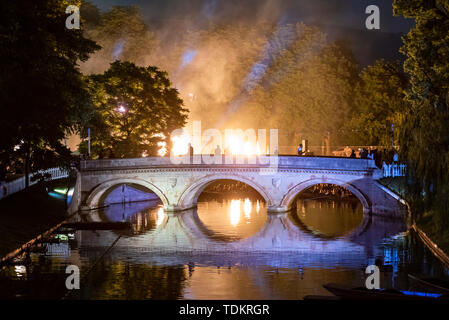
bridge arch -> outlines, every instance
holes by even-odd
[[[238,175],[234,174],[218,175],[213,174],[199,179],[192,184],[184,190],[179,199],[178,206],[184,208],[192,207],[196,205],[199,197],[204,190],[208,186],[213,182],[220,180],[232,180],[241,182],[248,185],[258,192],[262,196],[265,201],[267,206],[271,206],[274,202],[269,194],[265,191],[263,187],[251,180],[243,176]]]
[[[293,205],[293,202],[300,193],[306,189],[314,185],[323,184],[323,183],[336,185],[345,188],[351,192],[362,204],[364,213],[371,213],[371,203],[369,199],[357,188],[351,184],[347,182],[333,179],[327,179],[324,181],[321,179],[311,179],[300,183],[289,190],[284,196],[282,200],[281,205],[291,209]]]
[[[138,178],[118,178],[114,179],[108,180],[95,187],[90,193],[86,200],[86,206],[92,209],[99,207],[99,202],[103,194],[111,188],[118,185],[125,184],[136,184],[144,187],[155,193],[159,198],[162,202],[164,206],[168,205],[169,203],[167,198],[162,191],[153,184],[145,180]]]

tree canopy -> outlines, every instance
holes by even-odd
[[[144,21],[138,8],[134,6],[114,6],[108,11],[101,13],[95,6],[88,2],[84,2],[81,8],[81,16],[85,19],[86,23],[85,36],[96,42],[103,48],[91,56],[89,60],[82,64],[82,71],[85,73],[98,73],[103,72],[109,67],[109,63],[118,60],[135,62],[138,66],[147,64],[147,58],[157,46],[157,38]]]
[[[399,62],[388,62],[384,60],[378,60],[373,66],[368,66],[361,72],[360,81],[355,87],[354,102],[355,106],[354,115],[349,126],[353,135],[351,143],[357,145],[390,146],[394,145],[398,146],[398,141],[399,129],[402,124],[407,107],[405,100],[405,91],[408,85],[408,79]]]
[[[66,29],[65,22],[68,16],[65,11],[69,4],[80,4],[79,2],[56,0],[42,0],[30,1],[18,0],[16,1],[2,1],[0,9],[0,150],[1,162],[3,166],[15,160],[11,158],[19,155],[24,159],[26,172],[33,164],[38,169],[39,161],[33,162],[33,155],[47,153],[47,165],[51,164],[50,154],[57,155],[62,153],[67,154],[69,149],[63,148],[62,143],[67,133],[80,128],[91,113],[91,102],[87,87],[79,70],[78,62],[87,60],[90,54],[99,48],[94,42],[85,38],[82,29]]]
[[[164,137],[169,137],[172,131],[185,125],[188,111],[183,106],[183,102],[177,90],[172,87],[166,73],[153,66],[145,67],[139,67],[130,62],[115,61],[104,74],[93,75],[89,76],[89,82],[94,101],[96,113],[90,125],[92,129],[92,151],[94,156],[125,157],[140,157],[144,155],[156,155],[158,142],[165,140]],[[83,144],[84,151],[87,145]]]
[[[407,160],[409,178],[408,191],[413,201],[412,206],[421,213],[427,209],[435,210],[441,227],[447,226],[449,222],[449,151],[449,58],[449,5],[447,1],[435,0],[428,1],[406,0],[394,0],[394,13],[415,20],[416,26],[403,38],[404,44],[401,50],[408,57],[403,67],[410,76],[410,87],[405,94],[408,107],[399,138],[402,158]]]
[[[289,39],[289,43],[273,57],[261,81],[256,85],[249,101],[234,117],[256,119],[258,126],[276,128],[282,132],[281,144],[287,145],[296,144],[302,139],[307,139],[315,145],[320,145],[325,141],[326,145],[332,144],[344,142],[346,121],[352,115],[352,97],[353,89],[358,78],[358,66],[344,42],[330,42],[326,39],[326,35],[317,28],[307,26],[303,24],[289,26],[289,32],[282,37]],[[265,115],[270,115],[269,119]]]

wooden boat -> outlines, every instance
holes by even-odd
[[[433,277],[417,276],[419,275],[408,274],[409,279],[412,280],[412,283],[419,288],[423,290],[427,290],[432,292],[444,294],[449,294],[449,281]]]
[[[400,291],[392,289],[381,289],[377,290],[377,289],[370,290],[364,287],[353,288],[338,284],[331,283],[323,285],[323,287],[335,295],[345,300],[387,300],[422,301],[422,300],[429,301],[434,300],[447,299],[448,298],[440,294],[432,293],[421,292],[407,291]]]

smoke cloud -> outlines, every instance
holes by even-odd
[[[328,44],[343,37],[351,36],[356,40],[364,37],[364,9],[369,4],[378,4],[383,11],[391,13],[391,1],[355,1],[319,0],[312,1],[284,0],[249,0],[245,1],[229,0],[139,1],[97,1],[91,1],[100,8],[103,14],[109,12],[113,5],[137,5],[135,10],[110,16],[108,21],[115,21],[115,25],[107,26],[99,22],[88,28],[87,34],[103,46],[102,50],[81,66],[83,73],[97,73],[106,71],[110,62],[118,59],[132,61],[139,65],[153,65],[167,71],[171,80],[180,93],[190,111],[189,122],[201,120],[204,128],[213,127],[224,128],[242,124],[241,120],[233,123],[239,110],[250,103],[256,91],[269,91],[272,86],[282,80],[292,68],[291,61],[297,66],[318,53]],[[406,31],[410,24],[401,21],[392,24],[393,18],[383,19],[385,26],[384,32]],[[314,33],[314,39],[302,39],[305,26],[297,22],[317,27],[322,31]],[[289,64],[279,65],[290,52],[302,52],[301,56],[289,57]],[[362,44],[358,53],[359,58],[370,56],[362,50],[372,48]],[[251,118],[244,122],[247,127],[256,127],[260,124]],[[309,48],[298,50],[299,45],[309,46]],[[376,37],[383,39],[378,33]]]

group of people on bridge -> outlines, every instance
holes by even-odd
[[[377,160],[378,154],[378,150],[375,148],[371,148],[367,149],[363,147],[359,149],[359,158],[364,159],[368,159]],[[352,149],[351,148],[351,153],[349,157],[352,158],[357,158],[355,151]]]

